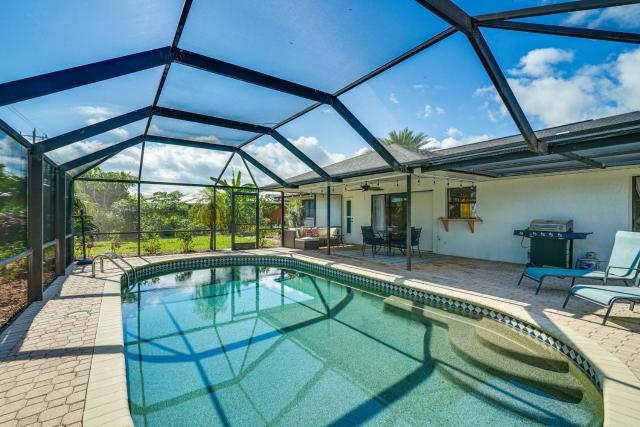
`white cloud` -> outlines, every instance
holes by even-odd
[[[530,52],[521,59],[516,69],[510,71],[512,75],[508,80],[520,104],[527,115],[539,121],[541,126],[548,127],[632,111],[640,110],[640,47],[619,55],[603,63],[594,65],[585,65],[570,73],[561,71],[558,67],[559,63],[569,58],[566,51],[558,49],[546,49],[544,54]],[[496,120],[507,114],[504,106],[494,90],[490,87],[477,89],[476,95],[485,97],[487,102],[482,107],[487,110],[490,119]]]
[[[430,87],[430,85],[426,84],[414,84],[412,85],[413,89],[420,90],[429,89]]]
[[[563,25],[574,26],[585,26],[589,28],[595,28],[602,27],[606,25],[612,25],[627,30],[640,28],[640,5],[630,5],[614,7],[596,10],[589,10],[570,13],[568,17],[562,22]]]
[[[353,157],[355,157],[369,153],[373,151],[371,148],[367,147],[362,147],[355,152]]]
[[[277,175],[283,178],[295,176],[309,171],[310,169],[300,160],[292,154],[280,144],[275,142],[270,142],[262,145],[254,144],[250,144],[245,147],[246,151],[257,159],[263,164]],[[347,155],[336,153],[331,153],[321,146],[317,138],[312,136],[301,136],[296,139],[290,139],[291,142],[317,164],[323,166],[347,159]]]
[[[55,161],[59,163],[65,163],[69,161],[83,156],[107,147],[108,145],[112,145],[96,139],[97,140],[87,140],[68,145],[58,149],[54,150],[49,153],[50,157]]]
[[[417,115],[418,118],[427,118],[431,117],[434,113],[438,115],[442,115],[446,113],[445,109],[439,106],[434,107],[429,104],[424,104],[426,105],[422,108],[418,110]]]
[[[179,146],[172,146],[161,144],[148,144],[145,149],[143,169],[143,179],[155,181],[161,181],[191,183],[210,183],[210,177],[217,177],[229,157],[229,153]],[[131,158],[136,157],[132,152]]]
[[[321,110],[322,113],[329,114],[333,113],[335,111],[331,108],[325,108]]]
[[[543,48],[529,51],[525,56],[521,58],[516,68],[509,70],[512,75],[520,75],[533,77],[548,76],[554,72],[554,65],[564,62],[572,62],[574,58],[574,52],[562,49],[550,48]]]
[[[106,107],[100,106],[79,106],[74,108],[79,115],[85,116],[85,122],[88,126],[108,119],[117,115],[118,113]],[[108,132],[120,138],[124,139],[129,136],[129,132],[123,128],[115,128]]]
[[[491,135],[486,134],[474,135],[466,135],[459,129],[451,127],[447,131],[447,137],[441,140],[437,140],[436,138],[429,138],[428,142],[423,148],[433,150],[440,149],[444,149],[479,142],[491,139]]]
[[[395,104],[399,104],[399,102],[395,94],[395,93],[391,92],[389,96],[389,101]]]

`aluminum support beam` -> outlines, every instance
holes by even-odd
[[[298,187],[287,182],[275,174],[246,152],[242,150],[237,150],[236,152],[247,161],[252,164],[280,185],[286,188],[295,188]]]
[[[157,136],[149,135],[143,138],[149,142],[161,143],[163,144],[183,146],[187,147],[210,150],[230,152],[236,152],[236,147],[220,144],[210,143],[206,142],[194,141],[176,138]]]
[[[626,5],[639,3],[639,0],[580,0],[567,2],[520,9],[492,13],[475,16],[474,19],[479,22],[498,20],[515,19],[571,12]]]
[[[420,4],[442,19],[455,27],[467,35],[471,34],[473,27],[471,17],[459,7],[450,0],[417,0]]]
[[[44,235],[43,224],[44,209],[43,198],[43,157],[42,153],[29,153],[28,178],[28,244],[32,248],[33,252],[30,258],[29,275],[27,289],[27,298],[29,303],[42,300],[43,288],[43,239]]]
[[[640,44],[640,34],[614,31],[601,30],[586,28],[578,28],[562,26],[511,21],[489,21],[479,24],[484,27],[503,29],[524,32],[557,35],[570,37],[601,40],[608,41]]]
[[[246,82],[315,101],[321,103],[331,105],[356,132],[389,164],[396,170],[402,170],[401,166],[386,149],[344,105],[337,97],[325,92],[262,73],[182,49],[178,49],[175,53],[175,62]]]
[[[65,163],[60,166],[63,171],[67,171],[110,155],[121,151],[125,149],[136,145],[144,141],[144,137],[140,135],[121,142],[103,149],[94,152],[73,160]]]
[[[242,122],[201,114],[161,107],[154,107],[152,114],[168,118],[199,123],[209,125],[262,134],[268,134],[271,132],[271,128],[264,126]]]
[[[472,33],[469,37],[471,44],[484,67],[499,95],[531,151],[540,154],[547,154],[546,144],[538,140],[527,118],[517,100],[502,71],[479,29],[475,27]]]
[[[67,191],[67,186],[65,172],[60,169],[56,170],[55,211],[55,236],[57,243],[56,266],[56,275],[60,276],[65,274],[66,266],[66,254],[67,250],[66,241],[66,232],[67,214],[68,212],[66,204],[67,199],[66,195]]]
[[[265,87],[292,95],[317,101],[323,103],[330,104],[331,100],[331,95],[319,90],[295,83],[223,61],[192,52],[181,49],[176,49],[174,55],[175,62],[217,74]]]
[[[398,171],[404,171],[405,168],[399,163],[387,149],[351,112],[340,100],[336,97],[331,105],[334,109],[377,153],[384,159],[386,163],[390,165],[393,170]]]
[[[331,256],[331,232],[330,234],[331,226],[331,186],[327,184],[327,201],[326,205],[327,211],[327,227],[326,225],[327,254]]]
[[[0,84],[0,106],[14,103],[66,90],[85,85],[129,74],[170,63],[172,58],[170,46],[143,52],[54,72]]]
[[[406,209],[406,245],[405,249],[406,263],[406,269],[411,272],[412,266],[412,222],[411,214],[412,192],[412,175],[408,174],[406,178],[406,190],[407,194]]]
[[[278,131],[269,129],[269,135],[310,168],[315,172],[322,178],[327,181],[339,181],[339,179],[335,179],[330,176],[326,171],[313,161],[293,144],[282,135]]]
[[[45,140],[34,145],[34,150],[40,150],[45,153],[50,151],[55,150],[76,142],[92,137],[146,118],[150,117],[152,113],[152,107],[146,107],[115,117],[63,134]]]

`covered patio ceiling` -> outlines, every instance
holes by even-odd
[[[534,1],[520,2],[531,7],[504,10],[476,14],[477,6],[466,1],[424,0],[363,6],[356,4],[346,10],[327,4],[327,12],[341,11],[355,15],[347,18],[337,15],[333,18],[376,23],[376,14],[392,16],[400,9],[413,21],[390,24],[383,31],[397,30],[388,45],[371,46],[365,38],[344,46],[343,57],[360,57],[359,66],[342,73],[339,55],[331,62],[313,47],[289,42],[292,52],[301,54],[304,64],[293,64],[266,57],[255,68],[244,66],[251,62],[241,39],[236,46],[229,40],[217,50],[208,47],[214,34],[203,32],[208,19],[215,15],[216,9],[198,0],[185,0],[169,45],[123,55],[90,63],[0,83],[0,106],[24,105],[31,100],[48,100],[50,95],[75,91],[82,87],[111,82],[152,70],[158,70],[159,79],[147,106],[99,120],[76,129],[65,131],[31,144],[7,122],[0,122],[1,128],[41,156],[65,148],[69,151],[91,138],[140,123],[140,133],[89,152],[78,151],[81,155],[60,163],[60,168],[76,178],[130,147],[141,146],[138,181],[142,176],[145,148],[152,144],[187,147],[228,153],[227,167],[235,155],[272,180],[271,188],[291,188],[314,182],[336,182],[345,178],[389,171],[400,173],[442,171],[454,171],[496,177],[635,164],[640,163],[640,114],[633,112],[535,131],[509,81],[482,32],[489,29],[508,32],[522,32],[637,45],[640,41],[640,35],[636,33],[534,22],[539,18],[637,4],[640,0],[582,0],[539,5]],[[483,69],[506,116],[510,118],[520,134],[442,150],[416,150],[385,144],[369,129],[362,115],[353,112],[347,101],[356,88],[407,63],[411,59],[453,37],[462,37]],[[320,165],[310,153],[293,142],[283,130],[291,123],[317,113],[320,107],[337,114],[336,126],[345,126],[371,149],[370,153],[333,164]],[[281,176],[252,154],[250,149],[266,139],[280,145],[310,172],[293,177]],[[211,138],[204,139],[184,130],[185,124],[217,130]],[[200,96],[208,84],[218,90],[216,97]],[[253,101],[248,104],[236,101],[240,93]],[[244,9],[231,6],[225,11],[241,13]],[[274,43],[284,36],[271,32]],[[251,33],[251,23],[246,21],[244,31]],[[426,37],[419,43],[411,46],[412,40]],[[248,2],[245,12],[257,6]],[[320,62],[313,61],[314,55],[322,57]],[[349,26],[339,31],[349,34]],[[283,37],[299,35],[294,32]]]

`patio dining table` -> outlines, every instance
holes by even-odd
[[[394,230],[390,227],[385,231],[376,231],[377,235],[386,242],[386,256],[390,256],[392,252],[392,242],[394,241],[394,237],[395,235],[397,239],[397,236],[402,235],[402,233],[394,232]]]

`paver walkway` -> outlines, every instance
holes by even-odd
[[[61,277],[46,290],[44,301],[33,303],[0,334],[0,426],[43,425],[81,425],[85,398],[101,301],[104,280],[71,275],[62,286]]]

